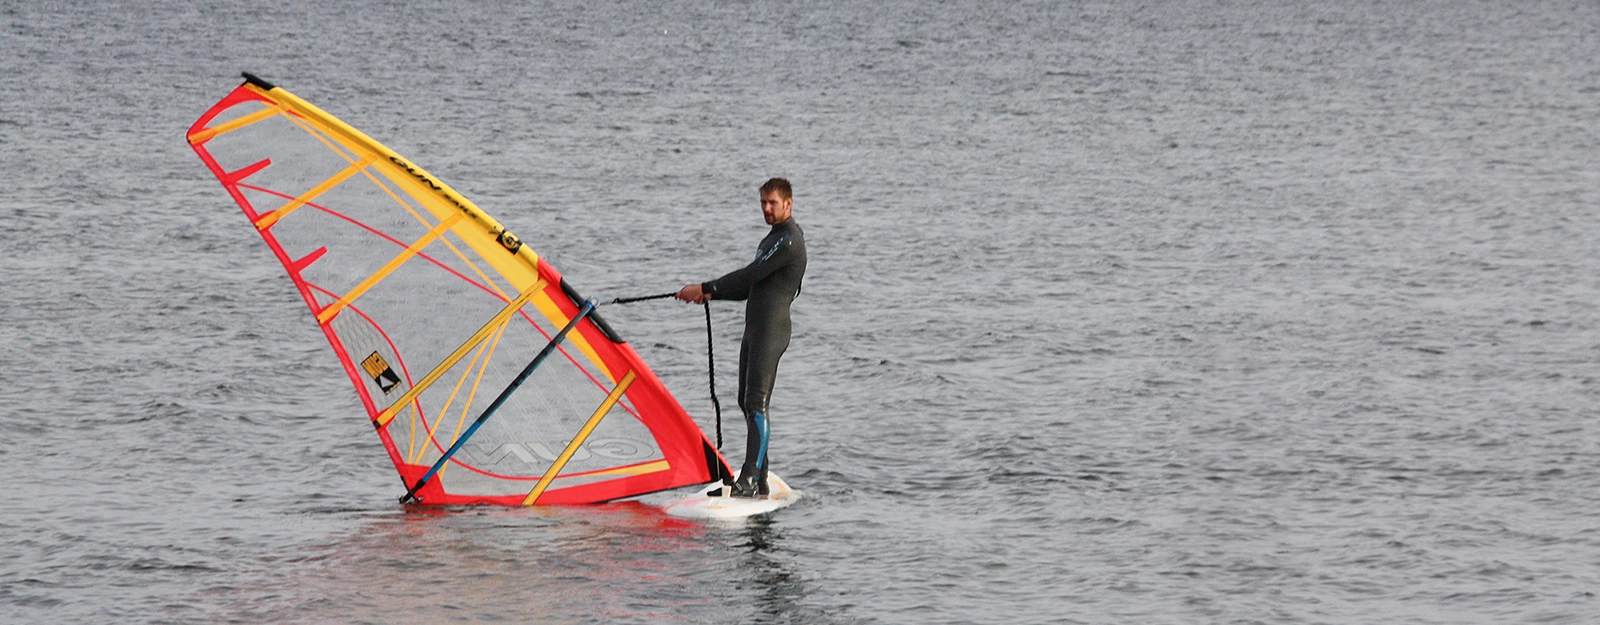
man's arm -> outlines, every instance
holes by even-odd
[[[712,299],[739,301],[747,299],[749,291],[748,287],[740,291],[734,292],[720,292],[713,298],[713,294],[705,289],[706,283],[697,283],[684,286],[674,297],[682,301],[690,303],[703,303]]]
[[[708,282],[701,284],[702,291],[709,299],[730,300],[742,300],[747,298],[753,285],[774,272],[799,260],[799,253],[794,244],[794,237],[790,234],[785,234],[768,249],[763,251],[753,262],[745,267]]]

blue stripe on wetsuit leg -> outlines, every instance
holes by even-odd
[[[756,467],[757,471],[765,469],[767,462],[767,453],[769,438],[769,433],[767,425],[767,419],[764,414],[760,412],[755,412],[753,418],[754,422],[758,430],[760,443]]]

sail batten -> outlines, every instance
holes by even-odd
[[[607,413],[619,401],[621,396],[635,381],[636,377],[633,372],[629,372],[619,382],[615,388],[611,390],[601,404],[592,414],[583,426],[524,499],[521,505],[528,506],[534,505],[584,442],[585,442]]]
[[[191,144],[202,143],[216,136],[250,125],[281,113],[283,109],[273,106],[243,116],[228,122],[190,134],[188,138]]]
[[[471,350],[478,348],[484,339],[504,326],[532,297],[541,292],[547,283],[541,280],[517,298],[509,303],[466,341],[442,361],[409,391],[382,412],[376,420],[378,426],[385,426],[395,415],[418,394],[430,387]]]
[[[462,215],[456,214],[447,218],[421,238],[410,245],[402,252],[377,271],[372,274],[333,304],[318,313],[318,322],[325,322],[386,277],[392,274],[402,265],[443,234],[460,219]]]
[[[372,164],[377,160],[376,156],[370,156],[353,164],[320,183],[283,206],[263,216],[256,221],[257,228],[263,230],[268,228],[288,215]]]
[[[634,351],[580,312],[558,272],[500,222],[418,165],[284,89],[256,81],[241,85],[205,113],[185,134],[191,145],[236,202],[289,275],[343,367],[402,481],[410,489],[436,463],[440,468],[415,494],[426,504],[482,503],[516,505],[530,500],[529,482],[541,483],[538,504],[590,503],[709,481],[727,472],[726,463],[683,409]],[[507,386],[530,356],[570,323],[570,335],[520,388]],[[485,412],[494,388],[518,388],[468,441],[465,424]],[[404,415],[406,427],[389,427]]]

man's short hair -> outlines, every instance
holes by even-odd
[[[769,192],[776,192],[780,198],[787,200],[792,200],[792,192],[790,183],[787,179],[779,177],[774,177],[765,182],[760,188],[760,193],[764,195]]]

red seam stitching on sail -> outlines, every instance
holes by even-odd
[[[202,143],[192,146],[196,153],[219,180],[247,217],[253,219],[254,207],[238,190],[238,184],[223,180],[226,173]],[[213,119],[223,111],[241,102],[249,100],[267,101],[241,86],[207,112],[195,125],[199,127]],[[359,383],[360,378],[337,336],[328,327],[320,327],[351,380]],[[261,232],[264,240],[281,264],[288,265],[290,261],[286,252],[270,233]],[[290,278],[305,301],[314,305],[314,300],[308,291],[309,284],[296,274],[290,274]],[[358,395],[369,415],[373,414],[373,404],[362,388],[358,388]],[[386,447],[394,461],[399,462],[398,450],[385,439]]]
[[[414,383],[405,362],[405,358],[382,327],[353,304],[345,306],[367,322],[385,341],[394,355],[405,377],[408,387]],[[305,281],[306,285],[310,288],[334,298],[340,297],[338,295],[309,281]],[[418,403],[417,408],[420,417],[423,413],[422,406]],[[327,325],[331,325],[331,319]],[[424,424],[426,424],[424,415]]]
[[[352,380],[359,381],[360,378],[337,336],[328,328],[318,324]],[[281,263],[287,267],[291,262],[286,251],[271,233],[261,231],[263,239]],[[194,148],[196,152],[220,180],[225,173],[221,166],[204,146],[196,144]],[[236,188],[241,185],[224,181],[223,185],[247,214],[253,211],[253,207]],[[303,299],[310,304],[316,303],[307,290],[312,286],[297,274],[290,274],[291,281],[295,284]],[[374,408],[370,399],[365,393],[357,392],[370,416]],[[241,101],[261,98],[241,87],[240,90],[252,97],[239,98]],[[212,118],[226,108],[219,106]]]
[[[647,460],[632,464],[592,470],[578,473],[565,473],[558,475],[555,479],[564,479],[584,477],[662,462],[667,460],[663,451],[663,457],[659,459]],[[542,479],[542,475],[524,476],[511,476],[488,473],[482,470],[473,469],[477,472],[497,478],[518,481],[536,481]],[[613,479],[620,479],[630,477],[638,477],[637,475],[623,474]],[[461,465],[470,469],[470,465]]]
[[[352,303],[345,307],[354,312],[368,323],[384,340],[388,345],[404,375],[408,386],[413,385],[414,381],[405,362],[405,358],[384,329]],[[424,431],[428,432],[428,438],[442,454],[445,448],[434,435],[434,429],[429,427],[419,398],[413,400],[419,417],[424,425]],[[506,479],[512,477],[495,474],[456,460],[453,456],[450,461],[472,471],[491,477]],[[338,295],[327,289],[306,281],[307,286],[337,299]],[[325,325],[331,325],[331,320]]]
[[[237,87],[204,114],[191,126],[185,136],[207,129],[209,123],[224,111],[246,101],[259,101],[271,105],[276,103],[248,89],[242,85]],[[203,144],[192,144],[198,151]]]
[[[599,388],[609,393],[611,389],[589,372],[588,368],[584,366],[569,354],[564,347],[557,346],[557,349],[571,362],[593,383]],[[525,311],[517,311],[533,325],[548,341],[550,335],[537,325]],[[620,401],[615,405],[623,407],[625,411],[642,421],[642,417],[626,404]],[[623,396],[626,397],[626,391]]]
[[[403,372],[406,376],[407,385],[412,384],[412,380],[404,361],[404,357],[387,334],[383,328],[353,304],[347,306],[371,325],[386,342],[396,357]],[[337,294],[308,281],[305,283],[310,287],[331,297],[338,298]]]
[[[357,395],[370,418],[375,412],[375,408],[364,387],[361,379],[341,342],[328,326],[319,324],[319,328],[323,333],[348,376],[357,387]],[[202,143],[193,146],[198,157],[202,160],[249,219],[255,218],[253,205],[240,192],[237,183],[231,183],[223,179],[226,173]],[[194,126],[200,126],[225,110],[241,101],[253,99],[264,100],[241,86],[198,120]],[[290,261],[286,251],[271,233],[258,231],[281,264],[287,266]],[[380,431],[379,436],[392,462],[399,468],[404,462],[387,432]],[[315,302],[309,291],[309,284],[295,273],[288,275],[304,301],[313,306]]]

